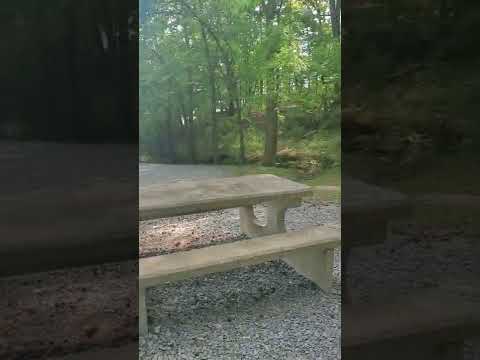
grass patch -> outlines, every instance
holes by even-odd
[[[304,183],[311,186],[336,186],[340,187],[341,183],[341,167],[335,167],[326,170],[320,171],[311,178],[304,180]]]

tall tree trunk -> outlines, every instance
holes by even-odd
[[[230,100],[230,111],[229,111],[231,115],[235,114],[236,116],[239,133],[240,148],[239,149],[239,159],[240,163],[244,164],[246,160],[245,151],[244,129],[242,120],[241,111],[241,104],[238,86],[238,81],[234,73],[233,66],[232,62],[228,59],[224,59],[226,66],[226,74],[227,90],[229,94]]]
[[[194,123],[193,92],[193,81],[192,70],[190,67],[187,71],[188,81],[188,105],[187,110],[188,112],[186,121],[188,125],[188,141],[190,153],[190,158],[192,163],[194,164],[197,162],[195,140]]]
[[[273,68],[268,70],[265,83],[266,95],[265,137],[264,146],[263,165],[265,166],[273,166],[276,159],[277,148],[278,126],[277,103],[277,88],[275,71]],[[272,27],[272,22],[277,14],[277,22],[279,22],[278,14],[275,13],[275,2],[271,3],[268,3],[265,8],[266,24],[267,34],[271,34],[273,30]],[[275,49],[271,49],[266,60],[270,62],[275,52]]]
[[[342,0],[329,0],[329,4],[330,12],[331,19],[332,33],[334,37],[339,37],[340,35],[340,1]]]
[[[265,128],[265,139],[264,148],[263,165],[268,166],[274,166],[277,150],[278,125],[277,102],[275,78],[273,71],[271,71],[266,82],[267,88],[266,105]]]
[[[172,110],[173,105],[172,96],[169,94],[168,96],[166,112],[167,137],[167,143],[168,149],[169,159],[172,163],[176,163],[176,153],[174,140],[173,127],[172,125],[173,121],[173,108]],[[173,82],[170,78],[169,82],[169,88],[172,89],[173,87]]]
[[[276,103],[275,98],[269,95],[266,100],[265,132],[264,154],[263,159],[263,166],[273,166],[275,162],[277,147],[278,120],[276,109]]]
[[[208,43],[207,35],[205,29],[202,27],[201,29],[202,35],[208,67],[209,80],[210,94],[210,113],[212,125],[212,149],[213,163],[216,164],[218,163],[218,146],[217,115],[216,111],[217,101],[216,97],[215,74],[215,66],[211,57],[210,50]]]
[[[237,91],[236,101],[235,99],[236,107],[236,111],[237,121],[239,129],[239,140],[240,144],[239,155],[239,160],[241,164],[245,164],[246,160],[245,151],[244,128],[244,127],[241,115],[241,102]]]
[[[172,109],[170,104],[169,103],[166,109],[166,114],[167,136],[168,156],[171,163],[176,163],[176,154],[174,141],[174,137],[172,124],[173,114]]]

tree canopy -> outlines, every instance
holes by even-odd
[[[320,130],[336,132],[339,139],[340,75],[339,3],[335,1],[316,0],[141,0],[140,31],[140,137],[141,153],[162,161],[179,162],[218,162],[227,160],[241,162],[260,157],[265,165],[274,165],[280,147],[316,135]],[[340,153],[339,142],[336,151]]]

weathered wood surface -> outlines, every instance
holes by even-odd
[[[181,181],[165,184],[158,184],[141,187],[139,191],[139,199],[140,205],[139,214],[140,220],[147,220],[157,218],[174,216],[213,210],[253,205],[260,203],[281,199],[294,201],[302,197],[312,195],[311,187],[272,175],[249,175],[239,177],[221,178],[198,181]]]
[[[215,272],[226,271],[244,265],[251,265],[277,259],[294,251],[300,249],[314,248],[322,245],[326,249],[340,246],[340,231],[329,228],[317,226],[299,231],[284,233],[235,242],[228,244],[216,245],[183,252],[141,259],[139,266],[140,287],[147,287],[169,281],[174,281]]]

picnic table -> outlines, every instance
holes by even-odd
[[[283,260],[298,272],[326,291],[330,288],[333,276],[333,248],[340,246],[340,234],[338,230],[319,226],[286,233],[285,213],[288,208],[300,206],[303,197],[310,195],[312,191],[310,187],[272,175],[253,175],[231,178],[220,178],[196,181],[192,180],[150,185],[140,188],[139,220],[146,220],[197,213],[229,208],[240,208],[240,230],[248,235],[251,239],[186,251],[140,259],[139,270],[139,321],[140,335],[148,332],[145,293],[147,288],[171,281],[176,281],[210,273],[230,270],[241,266],[258,264],[264,262],[279,259]],[[265,224],[260,224],[254,213],[254,206],[261,203],[266,205]]]
[[[266,175],[250,175],[238,177],[220,178],[197,181],[186,180],[163,184],[154,184],[140,188],[139,201],[140,205],[139,214],[140,221],[158,218],[170,217],[230,208],[240,208],[240,220],[241,230],[250,237],[254,237],[285,232],[285,213],[288,208],[300,206],[302,198],[312,194],[311,187],[287,179],[268,174]],[[264,202],[266,206],[266,225],[260,225],[254,214],[253,206]]]

